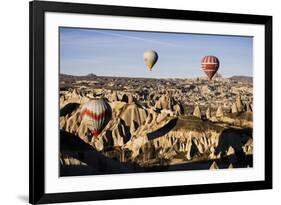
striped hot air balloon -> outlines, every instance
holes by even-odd
[[[87,124],[92,133],[93,136],[97,137],[108,123],[111,117],[112,111],[110,105],[103,99],[94,99],[84,104],[81,109],[80,116],[83,121],[87,122]]]
[[[217,71],[219,67],[220,63],[217,57],[213,56],[207,56],[203,57],[203,58],[201,62],[201,65],[203,70],[206,74],[210,80],[211,80]]]

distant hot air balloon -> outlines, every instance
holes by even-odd
[[[156,51],[150,50],[145,52],[144,53],[144,61],[146,65],[151,72],[152,68],[157,61],[158,59],[158,55]]]
[[[217,71],[219,67],[220,63],[217,57],[213,56],[206,56],[202,59],[201,64],[202,68],[204,72],[205,72],[209,79],[210,80],[211,80]]]
[[[94,99],[84,104],[81,109],[80,115],[81,119],[86,121],[88,126],[91,131],[93,136],[97,137],[108,123],[111,117],[112,111],[110,105],[103,99]]]

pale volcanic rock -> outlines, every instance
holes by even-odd
[[[221,105],[220,105],[217,110],[216,115],[217,118],[220,118],[224,116],[223,109]]]
[[[211,117],[211,112],[210,107],[208,107],[205,114],[207,119],[211,119],[212,115]]]
[[[213,90],[211,86],[208,85],[204,85],[201,87],[201,91],[202,95],[207,95],[213,92]]]
[[[252,108],[250,104],[251,103],[246,103],[245,106],[245,111],[248,112],[252,112]]]
[[[97,151],[102,151],[103,150],[105,146],[104,145],[103,138],[101,137],[97,138],[93,137],[92,140],[92,145],[94,145],[94,147],[95,147]]]
[[[164,149],[168,149],[173,146],[180,141],[177,140],[179,139],[174,138],[173,135],[169,134],[166,135],[157,139],[153,140],[154,146],[158,147],[162,147]]]
[[[147,137],[143,136],[144,137],[134,137],[124,145],[124,148],[126,148],[132,151],[132,158],[136,158],[139,154],[140,149],[144,144],[148,142],[148,141]]]
[[[155,108],[160,109],[158,110],[162,109],[161,101],[159,99],[157,102],[156,100],[155,107]]]
[[[232,117],[230,116],[224,116],[220,118],[220,122],[227,123],[225,124],[241,127],[247,127],[252,128],[253,126],[253,122],[250,120]]]
[[[153,120],[153,114],[151,113],[149,113],[145,122],[145,126],[146,125],[150,124]]]
[[[60,158],[60,163],[63,165],[78,165],[82,166],[81,165],[85,166],[86,164],[75,158],[70,156],[65,155],[61,155]],[[78,155],[77,153],[77,157],[78,159]]]
[[[193,112],[193,116],[195,116],[201,119],[202,116],[201,113],[200,107],[197,105],[194,110]]]
[[[186,153],[187,151],[186,158],[189,160],[191,160],[193,156],[191,154],[192,148],[191,150],[192,146],[192,141],[190,137],[187,141],[186,148],[185,146]]]
[[[170,94],[164,94],[166,95],[161,95],[161,96],[155,103],[155,108],[159,110],[171,110],[169,111],[174,112],[175,115],[180,115],[184,114],[184,109],[181,103],[177,102]]]
[[[181,104],[177,104],[173,106],[173,110],[174,110],[176,115],[178,116],[184,114],[184,110],[182,105]]]
[[[89,135],[89,131],[87,123],[86,124],[85,120],[82,120],[80,125],[78,129],[78,135],[81,139],[87,143],[88,143],[92,140],[88,137]]]
[[[119,115],[123,108],[126,104],[127,103],[119,101],[115,101],[111,103],[110,104],[110,105],[112,109],[113,115],[117,115],[115,116]]]
[[[148,112],[147,117],[148,115],[147,119],[146,119],[144,124],[140,130],[140,132],[144,133],[149,132],[156,129],[160,126],[161,126],[162,123],[159,124],[159,122],[157,125],[156,121],[158,117],[158,114],[152,110],[150,109],[146,111]],[[163,123],[165,123],[164,121]]]
[[[250,155],[248,154],[253,154],[253,140],[251,137],[243,147],[243,150],[245,154]]]
[[[65,104],[65,99],[66,101],[65,95],[61,95],[59,100],[60,104],[60,108],[62,108]]]
[[[236,154],[235,153],[235,151],[231,145],[228,150],[226,155],[228,156]]]
[[[142,136],[146,135],[147,132],[155,130],[167,123],[167,119],[166,119],[168,115],[163,111],[162,113],[158,114],[152,109],[150,109],[146,110],[146,109],[134,103],[130,104],[127,104],[123,106],[119,112],[118,117],[114,114],[115,118],[121,122],[117,123],[116,124],[115,122],[116,126],[112,128],[112,134],[115,142],[117,138],[120,146],[124,143],[120,143],[120,136],[126,137],[129,133],[131,136],[135,135]],[[123,130],[122,134],[119,130]],[[118,144],[114,143],[114,147]],[[117,121],[115,120],[113,119],[113,121]],[[112,109],[115,110],[116,112],[116,109]]]
[[[150,141],[145,142],[147,143],[142,144],[141,148],[140,146],[140,151],[142,152],[143,158],[142,162],[145,162],[153,158],[154,158],[155,154],[155,148]]]
[[[80,99],[81,97],[79,94],[77,89],[73,89],[72,93],[71,94],[71,98],[74,99]]]
[[[244,108],[241,98],[241,97],[239,94],[236,98],[236,104],[238,112],[240,112],[244,111],[243,107]]]
[[[159,109],[167,109],[172,110],[173,108],[173,100],[171,96],[170,98],[170,96],[166,94],[167,95],[162,95],[158,101],[157,103],[156,101],[156,108]]]
[[[60,118],[60,129],[64,129],[65,131],[66,127],[66,117],[62,116]]]
[[[68,118],[66,122],[66,126],[65,130],[68,132],[75,134],[76,134],[79,126],[79,124],[78,120],[80,116],[80,112],[78,110],[75,114]]]
[[[166,119],[168,117],[168,113],[164,112],[161,112],[158,116],[156,120],[156,123],[159,123]]]
[[[161,137],[154,140],[153,141],[154,146],[157,148],[161,148],[165,150],[173,148],[174,149],[179,151],[177,152],[184,152],[187,160],[189,160],[193,159],[193,156],[191,155],[192,147],[195,146],[195,149],[198,150],[197,154],[200,155],[207,153],[210,153],[212,148],[218,144],[219,134],[220,133],[213,132],[209,132],[208,136],[204,132],[179,130],[177,131],[171,131],[167,134]]]
[[[95,98],[94,93],[87,93],[86,96],[88,99],[94,99]]]
[[[112,132],[113,146],[123,146],[124,144],[124,139],[123,137],[125,133],[124,132],[124,125],[120,125],[121,129],[113,129]]]
[[[65,106],[66,104],[71,103],[76,103],[83,104],[91,99],[89,97],[80,95],[78,89],[73,89],[72,91],[68,91],[64,93],[64,97],[60,97],[61,101],[60,102],[60,106],[61,108]]]
[[[121,147],[122,146],[129,140],[130,140],[134,131],[135,127],[128,127],[122,119],[118,118],[110,121],[107,126],[104,130],[100,135],[102,136],[103,140],[103,146],[107,148],[117,147]]]
[[[120,114],[120,117],[123,121],[124,119],[125,124],[131,128],[133,132],[137,130],[140,126],[145,124],[147,116],[147,112],[142,108],[137,105],[138,104],[133,103],[125,106]]]
[[[134,95],[130,94],[128,96],[128,103],[130,104],[134,102],[133,96]]]
[[[173,159],[177,154],[177,152],[175,150],[171,149],[169,150],[168,151],[163,153],[163,158],[168,159]]]
[[[213,142],[213,140],[209,139],[207,139],[207,137],[204,133],[196,132],[191,132],[187,137],[186,135],[185,131],[178,131],[174,132],[169,132],[167,136],[160,137],[159,139],[161,139],[162,143],[158,143],[167,148],[168,148],[175,145],[176,141],[178,144],[178,149],[181,149],[181,151],[187,152],[189,146],[190,148],[191,144],[183,141],[179,143],[175,136],[179,136],[184,137],[182,138],[189,137],[194,138],[191,142],[191,140],[188,141],[193,143],[197,148],[199,152],[200,153],[204,153]],[[112,128],[112,133],[114,144],[113,146],[122,146],[124,142],[123,143],[123,138],[120,136],[124,136],[124,133],[121,133],[114,128]],[[106,142],[99,141],[95,141],[94,146],[99,150],[105,149],[103,144]],[[146,120],[144,124],[151,124],[153,117],[153,113],[151,110],[148,116],[151,116],[146,119]],[[143,108],[139,108],[137,109],[141,109]],[[154,114],[154,116],[158,116],[156,115]],[[145,130],[143,130],[144,132],[145,134]],[[135,110],[136,112],[136,109],[132,109]],[[120,129],[123,130],[124,128]],[[139,119],[138,116],[137,119]]]
[[[156,162],[162,165],[192,162],[203,160],[221,159],[221,153],[214,155],[223,130],[231,126],[252,128],[252,89],[251,84],[243,83],[221,78],[211,82],[202,78],[181,80],[181,79],[127,79],[120,78],[94,77],[96,79],[72,83],[72,88],[67,87],[69,83],[64,84],[64,88],[60,92],[60,106],[61,110],[70,103],[78,103],[79,108],[71,109],[67,113],[60,116],[60,129],[73,133],[102,153],[115,158],[110,151],[117,153],[119,159],[123,162],[129,161],[145,166]],[[98,137],[92,137],[88,123],[79,120],[79,110],[82,105],[93,98],[107,97],[112,110],[112,118]],[[243,147],[244,154],[253,154],[253,141],[249,140]],[[195,118],[189,113],[184,111],[192,109],[196,105],[194,111]],[[176,118],[176,124],[169,128],[167,125]],[[205,111],[206,119],[201,120],[202,115],[201,110]],[[155,133],[156,138],[149,139],[147,138]],[[226,150],[228,154],[233,153],[233,149]],[[67,159],[69,164],[78,162]],[[238,111],[238,107],[242,106],[242,111]],[[218,112],[211,112],[211,107]],[[128,150],[129,155],[123,155]],[[224,105],[219,107],[215,105]]]
[[[204,149],[205,151],[204,146],[202,143],[199,143],[201,142],[196,139],[193,139],[193,141],[197,148],[200,154],[201,152],[201,154],[204,153]]]
[[[148,115],[148,111],[147,110],[143,108],[139,108],[138,111],[141,125],[143,125],[147,122],[146,121]]]
[[[236,103],[233,103],[231,107],[231,113],[237,113],[238,111],[238,109]]]
[[[216,162],[214,161],[210,167],[210,170],[215,170],[219,169],[219,168]]]
[[[215,146],[211,146],[210,149],[210,155],[207,157],[210,159],[216,159],[217,157],[215,154]]]
[[[119,101],[119,100],[118,96],[117,91],[113,91],[113,93],[111,99],[112,102]]]

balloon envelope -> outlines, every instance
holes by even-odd
[[[89,126],[89,128],[94,136],[97,137],[108,123],[111,117],[112,111],[110,105],[103,99],[94,99],[84,104],[81,109],[80,116],[82,120],[86,121]]]
[[[217,71],[219,67],[220,63],[217,57],[215,56],[206,56],[202,59],[201,64],[203,70],[206,74],[210,80],[211,80]]]
[[[158,59],[158,55],[156,51],[150,50],[145,52],[144,53],[144,61],[149,70],[152,70],[152,68],[157,61]]]

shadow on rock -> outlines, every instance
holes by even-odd
[[[235,153],[232,157],[230,156],[229,158],[232,164],[233,163],[237,163],[241,164],[245,162],[246,160],[246,156],[243,150],[243,147],[252,136],[252,129],[248,128],[242,129],[229,128],[224,130],[219,137],[219,141],[218,145],[215,150],[215,155],[218,155],[220,152],[223,157],[229,149],[231,147],[234,149]]]
[[[253,167],[253,157],[252,155],[249,155],[245,156],[243,164],[237,161],[233,163],[232,161],[231,163],[231,156],[222,157],[221,159],[213,160],[205,160],[193,162],[189,162],[180,164],[164,166],[160,166],[148,167],[144,168],[144,172],[154,172],[173,171],[178,171],[197,170],[209,170],[213,163],[215,162],[218,167],[218,169],[228,169],[231,164],[233,168],[242,168]]]
[[[77,103],[69,103],[63,107],[60,111],[60,116],[66,116],[66,115],[71,113],[77,109],[79,109],[77,108],[81,105]]]
[[[173,129],[176,125],[177,124],[178,118],[173,118],[175,119],[170,120],[166,125],[155,131],[147,134],[148,140],[152,140],[162,136],[166,134]]]
[[[112,159],[95,150],[93,147],[87,144],[77,136],[67,132],[60,130],[60,153],[65,156],[73,157],[86,164],[87,165],[66,165],[60,164],[60,176],[75,176],[79,175],[102,174],[127,173],[137,172],[141,172],[142,168],[135,164],[131,163],[123,163],[117,160]]]

